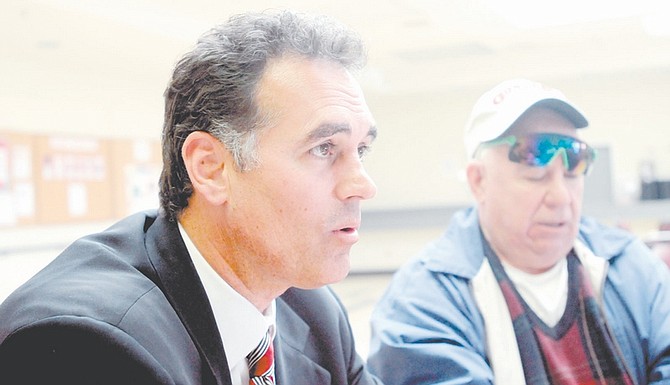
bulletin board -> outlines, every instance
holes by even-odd
[[[34,147],[35,139],[32,135],[8,132],[0,132],[0,226],[27,225],[37,223],[37,212],[35,204],[36,184],[36,166],[34,162]]]
[[[38,222],[46,224],[110,219],[112,215],[113,194],[110,188],[110,145],[101,139],[59,136],[37,136],[34,150],[38,171],[36,182],[36,204]]]
[[[116,139],[59,135],[45,135],[0,131],[0,227],[40,224],[59,224],[116,219],[137,211],[158,207],[158,180],[162,165],[159,140]]]
[[[162,159],[160,141],[156,140],[131,139],[121,139],[112,141],[112,162],[113,166],[111,170],[114,189],[114,215],[118,218],[124,217],[135,212],[158,207],[159,179],[162,167]]]

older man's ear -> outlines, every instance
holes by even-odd
[[[466,177],[471,191],[477,203],[481,203],[484,198],[484,193],[487,186],[486,184],[485,171],[485,166],[481,160],[471,160],[466,167]]]

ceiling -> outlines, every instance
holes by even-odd
[[[459,175],[462,157],[460,130],[474,99],[486,89],[507,78],[522,76],[558,86],[587,110],[593,125],[613,129],[594,130],[592,139],[628,151],[614,163],[617,186],[637,183],[636,160],[653,152],[665,155],[670,147],[663,127],[669,125],[667,85],[670,79],[670,1],[655,0],[235,0],[0,0],[0,130],[42,131],[156,138],[162,124],[163,104],[162,93],[175,63],[203,32],[237,12],[282,8],[321,13],[336,17],[360,33],[367,44],[369,61],[359,78],[378,123],[386,130],[367,166],[379,183],[378,205],[391,206],[410,201],[422,206],[446,197],[465,200],[467,194]],[[646,144],[630,137],[628,127],[646,128]],[[412,164],[441,165],[418,173],[407,170],[409,158]]]
[[[635,68],[653,68],[670,64],[670,37],[648,35],[646,22],[650,16],[668,15],[662,1],[590,1],[595,5],[608,5],[591,16],[587,7],[580,5],[579,11],[566,10],[571,2],[527,2],[523,11],[505,16],[499,11],[524,2],[520,0],[396,0],[378,1],[340,0],[233,1],[197,0],[3,0],[0,10],[0,67],[3,78],[19,74],[29,77],[74,72],[95,81],[102,71],[105,77],[164,82],[173,62],[207,29],[236,12],[286,7],[329,14],[350,25],[362,35],[369,49],[369,65],[362,77],[365,87],[375,92],[392,93],[410,93],[445,87],[464,87],[495,82],[520,73],[532,78],[578,76],[592,72],[613,72]],[[599,18],[604,20],[535,28],[514,27],[509,21],[512,17],[539,20],[539,14],[555,15],[553,23],[561,23],[565,13],[577,20]],[[605,18],[608,14],[620,17]]]
[[[568,87],[570,92],[580,96],[581,90],[572,89],[584,79],[616,79],[625,73],[654,73],[658,68],[667,73],[670,66],[670,13],[665,0],[465,0],[243,0],[1,0],[0,5],[0,110],[0,129],[87,133],[93,127],[102,135],[124,133],[119,127],[127,127],[127,134],[152,136],[161,126],[163,107],[162,93],[175,63],[203,32],[235,13],[280,8],[327,14],[339,19],[360,33],[368,49],[368,64],[359,77],[369,101],[376,102],[375,111],[378,116],[393,116],[387,110],[409,102],[415,105],[436,100],[466,100],[467,105],[484,90],[505,79],[520,76]],[[468,107],[451,103],[455,111],[466,111]],[[548,26],[532,25],[546,19]]]

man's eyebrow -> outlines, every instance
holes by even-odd
[[[352,131],[351,127],[346,123],[338,124],[329,123],[325,123],[317,127],[317,128],[310,132],[307,140],[312,141],[332,136],[339,133],[345,133],[350,134]],[[374,140],[377,136],[377,130],[376,126],[371,126],[368,132],[367,136],[369,136]]]
[[[313,141],[324,138],[329,137],[342,132],[347,133],[351,133],[351,128],[348,124],[344,123],[338,124],[329,123],[325,123],[320,125],[315,129],[309,133],[308,140]]]
[[[372,140],[375,140],[377,136],[377,127],[375,126],[371,126],[368,132],[368,134],[367,136],[371,137]]]

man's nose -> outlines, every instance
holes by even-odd
[[[376,194],[377,188],[374,182],[367,173],[360,159],[356,159],[349,162],[344,171],[341,179],[337,185],[336,191],[337,197],[343,200],[354,198],[358,198],[362,200],[372,199]]]

